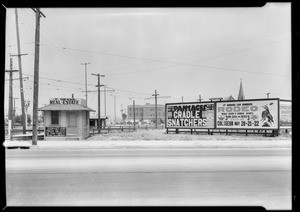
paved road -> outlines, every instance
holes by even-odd
[[[174,206],[178,205],[217,206],[235,205],[242,206],[248,205],[255,206],[263,206],[267,209],[291,209],[291,149],[278,149],[161,149],[147,149],[135,150],[131,149],[105,150],[93,149],[79,150],[44,150],[40,149],[20,150],[7,150],[6,166],[7,170],[7,198],[9,206],[28,206],[32,205],[47,206],[91,206],[114,205],[169,205]]]

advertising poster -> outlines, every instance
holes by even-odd
[[[288,127],[292,126],[292,103],[287,101],[280,101],[280,126],[284,126],[287,127],[288,125]]]
[[[221,102],[216,102],[216,127],[220,129],[220,128],[225,129],[278,129],[278,109],[279,103],[278,105],[279,99],[270,99],[266,100],[255,100],[243,101]]]
[[[45,136],[48,137],[61,137],[66,136],[66,127],[45,127]]]
[[[210,128],[214,128],[214,103],[202,103],[198,102],[200,103],[186,103],[170,104],[166,104],[166,128],[178,128],[185,129],[183,128],[194,129],[200,128],[205,129]]]

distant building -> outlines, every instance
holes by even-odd
[[[230,101],[235,100],[232,96],[231,94],[229,97],[226,97],[221,100],[223,101]]]
[[[135,105],[135,121],[138,122],[155,123],[155,106],[154,104],[146,103],[146,105]],[[158,124],[164,123],[165,119],[165,105],[158,104],[157,107],[157,114]],[[127,117],[128,121],[133,122],[134,118],[133,113],[133,105],[129,105],[127,108]]]
[[[98,126],[98,113],[94,112],[90,112],[90,120],[89,118],[90,127],[94,127],[97,128]],[[105,127],[107,123],[107,121],[106,121],[108,117],[102,116],[100,118],[101,122],[100,120],[100,125],[101,127]]]
[[[232,101],[236,100],[232,97],[232,95],[231,95],[227,97],[225,97],[209,98],[210,101]],[[237,100],[244,100],[245,98],[244,92],[243,89],[242,80],[241,78],[240,84],[239,91],[238,95]]]
[[[245,98],[244,92],[243,91],[242,80],[241,78],[240,85],[238,96],[238,100],[244,100]]]
[[[230,96],[226,97],[222,98],[224,97],[210,98],[208,99],[211,101],[230,101],[235,100],[232,96],[231,94]]]

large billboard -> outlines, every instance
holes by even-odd
[[[223,102],[216,102],[216,128],[219,129],[279,129],[279,99],[260,99],[258,100],[250,100]]]
[[[287,126],[291,127],[292,125],[292,102],[290,101],[286,101],[280,100],[280,126],[282,126],[287,127]]]
[[[166,128],[189,129],[213,129],[215,124],[214,115],[215,104],[211,102],[198,102],[194,103],[172,103],[166,104]]]

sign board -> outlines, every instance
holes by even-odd
[[[290,101],[280,101],[280,126],[292,126],[292,102]]]
[[[219,129],[279,129],[279,99],[261,99],[257,100],[253,100],[231,101],[216,102],[216,128]]]
[[[166,128],[195,129],[210,129],[214,128],[215,121],[214,118],[214,111],[215,107],[214,103],[208,102],[197,102],[195,103],[174,103],[166,104]]]
[[[45,136],[48,137],[62,137],[66,136],[66,127],[45,127]]]
[[[61,104],[65,105],[74,104],[79,104],[79,100],[78,99],[70,98],[51,98],[50,100],[50,104]]]

